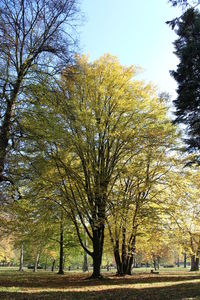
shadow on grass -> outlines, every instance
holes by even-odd
[[[0,276],[0,287],[37,288],[73,288],[97,286],[105,285],[112,286],[122,285],[124,286],[132,284],[148,283],[171,282],[176,282],[193,280],[200,279],[200,275],[194,274],[190,275],[191,273],[187,275],[182,275],[178,276],[172,275],[156,275],[148,274],[138,275],[134,275],[126,277],[107,276],[102,280],[91,280],[87,279],[88,275],[82,275],[84,274],[77,275],[73,275],[73,274],[61,276],[55,274],[47,273],[31,273],[13,273],[6,276]]]
[[[71,292],[71,291],[58,292],[52,291],[32,293],[28,292],[20,293],[16,292],[12,293],[6,292],[0,292],[0,299],[9,300],[32,300],[41,299],[39,300],[48,299],[52,300],[54,299],[59,300],[63,299],[68,300],[98,299],[107,300],[117,299],[121,300],[122,299],[152,300],[180,299],[189,298],[200,299],[200,283],[188,283],[186,284],[177,284],[176,286],[144,288],[143,289],[135,288],[117,288],[111,290],[107,289],[95,291],[83,291],[85,292],[75,291]]]

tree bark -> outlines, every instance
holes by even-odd
[[[117,239],[115,243],[114,255],[117,268],[117,274],[118,276],[122,276],[123,275],[123,271],[122,264],[119,251],[119,242]]]
[[[23,243],[21,243],[20,254],[20,260],[19,271],[22,272],[23,270]]]
[[[60,230],[60,249],[59,264],[59,269],[58,273],[59,275],[63,275],[64,273],[63,266],[64,268],[64,263],[63,259],[64,255],[63,242],[63,224],[62,219],[61,217]]]
[[[126,273],[127,275],[131,275],[132,271],[132,267],[134,258],[134,253],[131,253],[131,255],[127,264],[127,268]]]
[[[103,250],[104,236],[104,225],[102,224],[100,224],[98,228],[94,228],[93,231],[93,273],[91,277],[92,278],[100,279],[102,278],[101,271],[101,266]]]
[[[16,82],[15,82],[13,90],[10,96],[10,99],[7,95],[6,102],[6,109],[4,117],[2,124],[0,128],[0,182],[8,179],[3,175],[3,174],[5,167],[5,163],[7,154],[7,150],[9,142],[11,125],[13,112],[17,99],[21,84],[25,75],[24,65],[22,65],[18,73]]]
[[[114,255],[117,268],[117,274],[118,276],[131,275],[132,267],[134,260],[136,244],[136,235],[133,235],[131,240],[129,241],[128,250],[128,256],[127,254],[126,235],[126,230],[123,230],[122,247],[122,253],[120,258],[119,243],[119,242],[117,239],[115,242],[114,251]]]
[[[192,255],[191,258],[191,267],[190,271],[199,271],[199,257],[197,257],[194,255]]]
[[[9,139],[11,122],[12,110],[14,103],[14,99],[13,101],[9,100],[7,100],[7,105],[5,114],[3,122],[1,127],[0,128],[0,182],[4,181],[5,179],[4,175],[3,175],[6,157],[8,144]]]
[[[124,226],[122,229],[122,262],[123,274],[126,274],[127,268],[127,254],[126,247],[127,249],[126,240],[126,229]]]
[[[131,241],[131,245],[129,245],[129,249],[128,250],[129,252],[127,264],[126,274],[129,275],[131,275],[132,269],[132,267],[134,259],[136,248],[136,235],[135,233]]]

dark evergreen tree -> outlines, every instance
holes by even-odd
[[[200,150],[200,15],[199,11],[192,8],[190,8],[183,14],[178,23],[178,28],[177,32],[178,38],[174,43],[175,47],[175,53],[180,60],[176,71],[171,71],[171,74],[177,82],[178,86],[177,91],[178,95],[174,103],[176,110],[175,114],[177,123],[182,123],[186,125],[186,136],[187,134],[186,142],[188,145],[190,150]]]
[[[188,6],[189,5],[189,1],[187,0],[169,0],[169,3],[171,3],[173,7],[174,6],[180,5],[184,6]]]
[[[168,1],[173,7],[177,7],[177,6],[181,7],[183,11],[181,15],[171,20],[166,22],[166,24],[169,24],[172,28],[173,29],[180,24],[179,23],[179,22],[183,15],[185,11],[186,10],[190,8],[195,8],[200,4],[200,0],[168,0]]]

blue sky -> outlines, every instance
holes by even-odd
[[[169,70],[175,69],[178,62],[177,58],[173,53],[173,47],[172,43],[175,39],[176,35],[165,22],[174,18],[181,14],[181,10],[170,7],[166,0],[82,0],[81,10],[85,15],[85,21],[81,29],[80,42],[82,53],[89,55],[91,61],[98,58],[105,53],[109,53],[118,57],[122,65],[136,65],[142,67],[143,71],[137,78],[142,79],[148,82],[151,81],[157,86],[159,91],[164,91],[170,93],[174,99],[175,95],[176,83],[169,74]]]

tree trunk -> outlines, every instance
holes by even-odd
[[[179,255],[178,253],[177,260],[177,267],[180,267],[180,264]]]
[[[127,268],[127,252],[126,247],[127,249],[126,240],[126,229],[124,226],[122,229],[122,262],[123,274],[126,274]]]
[[[3,175],[6,157],[6,154],[8,145],[10,130],[11,122],[12,110],[13,106],[13,102],[8,100],[7,102],[7,106],[3,122],[2,121],[2,125],[0,128],[0,182],[4,180],[4,176]]]
[[[82,268],[83,272],[88,272],[89,271],[88,264],[88,256],[86,252],[84,250],[84,256],[83,267]]]
[[[102,277],[100,269],[101,265],[101,258],[100,251],[96,249],[95,248],[93,259],[93,273],[91,277],[93,278],[97,278],[97,279]]]
[[[3,173],[4,171],[6,158],[9,141],[11,125],[12,120],[11,119],[13,114],[13,110],[16,102],[21,83],[23,79],[24,75],[22,70],[20,70],[16,82],[15,82],[13,91],[9,99],[7,96],[6,103],[6,109],[5,113],[4,118],[0,127],[0,182],[5,180],[5,176],[4,178]]]
[[[134,259],[132,253],[131,256],[130,256],[127,264],[127,268],[126,273],[127,275],[131,275],[132,270],[133,260]]]
[[[51,271],[54,272],[55,264],[56,260],[54,259],[53,258],[52,264]]]
[[[194,255],[192,255],[191,258],[191,267],[190,271],[199,271],[199,257],[197,257]]]
[[[184,268],[186,268],[187,264],[187,257],[185,252],[184,254]]]
[[[82,268],[83,272],[88,272],[89,271],[88,264],[88,255],[86,251],[84,251],[84,256],[83,267]],[[85,247],[88,248],[88,243],[86,231],[84,231],[85,235]]]
[[[33,271],[36,272],[37,272],[37,268],[39,263],[40,255],[40,253],[38,253],[36,257]]]
[[[91,278],[95,278],[98,279],[102,278],[101,272],[100,267],[101,269],[102,255],[103,251],[104,235],[104,225],[102,224],[97,229],[93,229],[93,273],[91,277]]]
[[[21,243],[20,254],[20,260],[19,271],[22,272],[23,270],[23,243]]]
[[[157,268],[157,264],[155,255],[153,253],[153,263],[154,269],[156,272]]]
[[[64,263],[63,258],[64,254],[63,243],[63,224],[61,219],[60,228],[60,249],[59,264],[59,269],[58,274],[63,275],[64,273],[63,266],[64,268]]]
[[[160,256],[158,256],[157,259],[157,266],[159,270],[160,267]]]
[[[47,256],[46,254],[45,265],[45,272],[47,269]]]
[[[117,239],[115,243],[114,255],[117,269],[117,274],[118,276],[122,276],[123,275],[123,271],[122,264],[119,251],[119,242]]]
[[[127,275],[131,275],[132,267],[134,261],[136,242],[136,236],[132,236],[134,237],[130,240],[130,243],[128,247],[128,256],[127,253],[126,236],[126,232],[127,231],[123,230],[122,249],[122,254],[120,258],[119,246],[119,242],[117,239],[115,242],[114,255],[117,268],[117,275],[122,276]]]
[[[136,248],[136,233],[132,239],[131,244],[132,245],[130,245],[128,250],[129,252],[127,264],[126,274],[129,275],[131,275],[133,262],[135,254]]]

